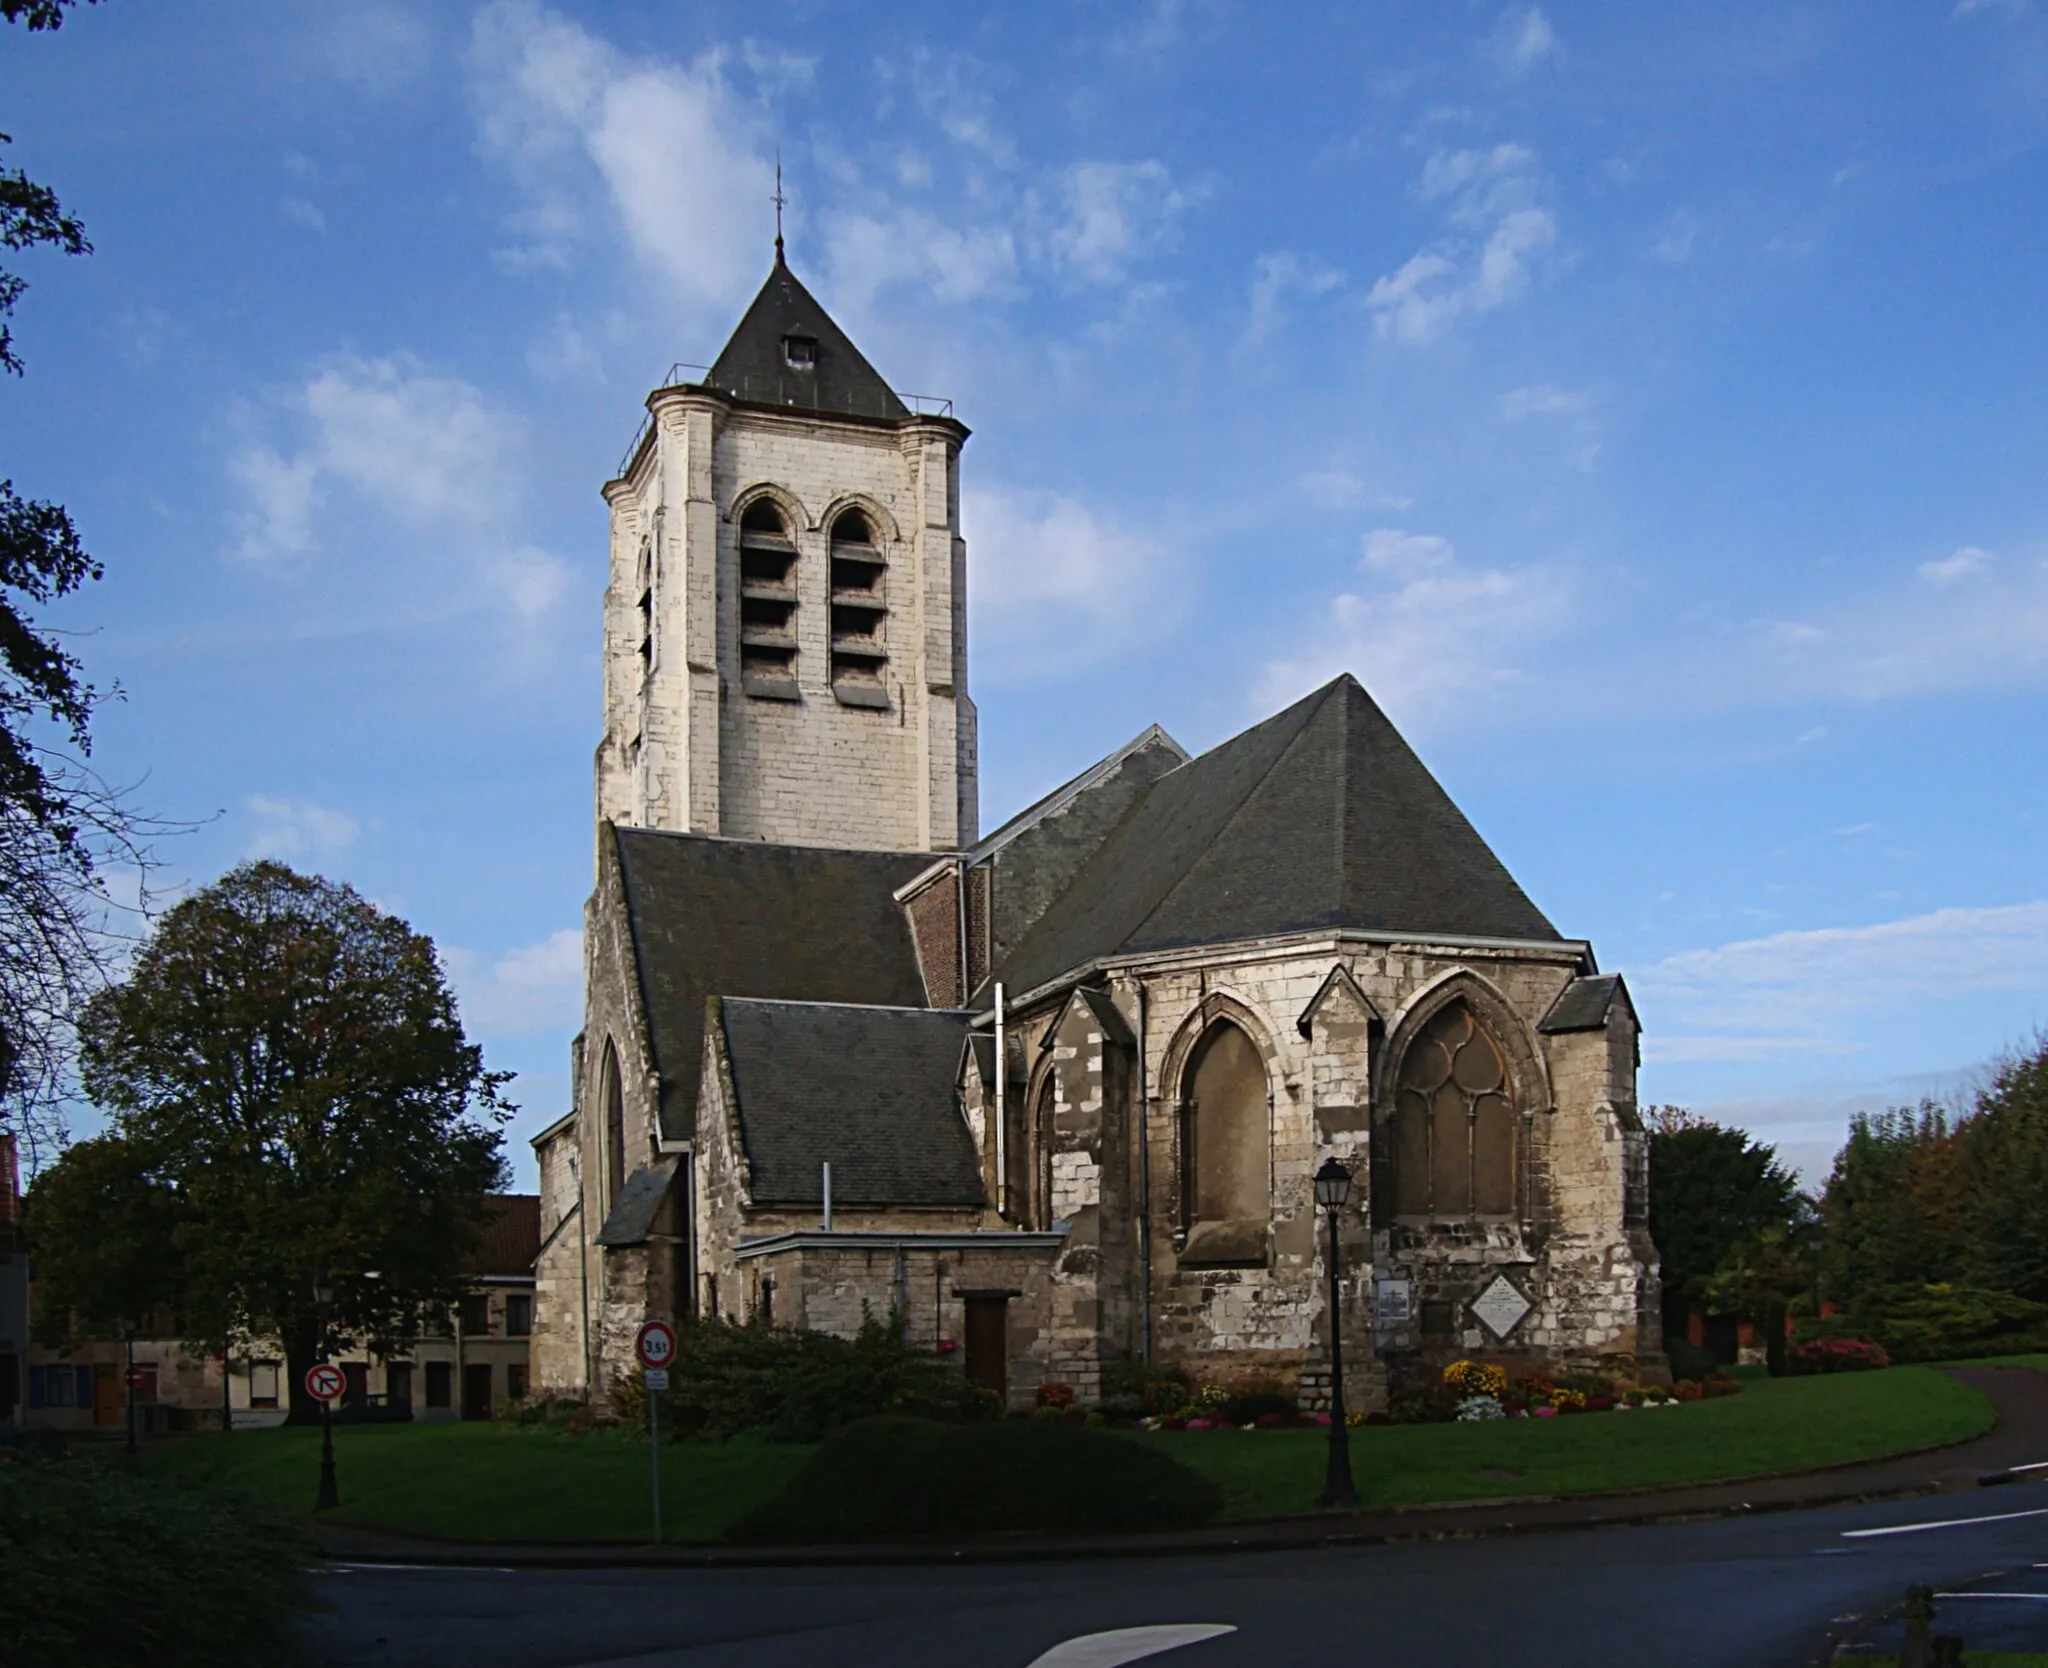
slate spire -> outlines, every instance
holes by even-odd
[[[711,368],[706,383],[746,402],[825,414],[894,421],[908,419],[910,411],[787,266],[779,230],[773,270]]]

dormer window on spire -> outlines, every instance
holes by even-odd
[[[808,369],[816,366],[819,346],[817,337],[795,333],[784,336],[783,343],[785,362],[793,368]]]

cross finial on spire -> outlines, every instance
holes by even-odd
[[[783,211],[786,201],[782,186],[782,168],[778,149],[776,159],[776,188],[772,199],[776,210],[776,234],[775,245],[777,261],[781,262],[784,256]]]

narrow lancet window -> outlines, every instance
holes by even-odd
[[[798,551],[782,515],[772,500],[762,498],[749,505],[741,519],[739,541],[740,579],[740,656],[743,688],[750,695],[781,699],[798,699],[797,666]]]
[[[835,695],[845,704],[886,708],[886,559],[868,517],[858,509],[848,509],[834,520],[830,541],[830,633],[831,679]]]

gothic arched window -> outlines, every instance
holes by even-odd
[[[830,632],[831,678],[835,695],[849,705],[887,707],[883,676],[887,660],[885,641],[886,600],[885,595],[886,560],[869,517],[858,508],[847,509],[834,520],[830,534]]]
[[[1039,1092],[1032,1128],[1034,1197],[1030,1220],[1033,1226],[1042,1230],[1051,1229],[1054,1215],[1054,1169],[1056,1086],[1054,1074],[1048,1070]]]
[[[621,1070],[616,1049],[607,1037],[602,1061],[600,1083],[600,1102],[603,1132],[605,1170],[608,1186],[605,1202],[607,1212],[623,1190],[626,1174],[625,1119]]]
[[[1410,1045],[1399,1070],[1394,1123],[1394,1200],[1396,1215],[1421,1218],[1508,1217],[1515,1213],[1516,1116],[1503,1052],[1466,1002],[1452,1001],[1428,1021]]]
[[[1201,1039],[1190,1058],[1183,1109],[1183,1213],[1187,1226],[1226,1222],[1267,1223],[1271,1212],[1269,1117],[1265,1063],[1256,1044],[1239,1026],[1220,1020]]]
[[[740,588],[740,656],[743,686],[749,694],[786,699],[797,699],[797,547],[775,501],[763,496],[748,506],[741,518],[739,534]]]

